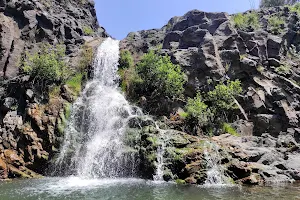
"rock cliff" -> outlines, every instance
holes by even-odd
[[[50,84],[45,87],[41,87],[35,79],[29,75],[25,74],[22,69],[22,64],[28,55],[39,51],[40,47],[44,44],[49,44],[49,47],[59,44],[65,47],[65,52],[64,61],[69,67],[71,71],[75,71],[86,57],[87,49],[95,47],[98,45],[102,37],[108,36],[104,28],[99,25],[97,19],[93,0],[87,0],[82,1],[76,0],[69,0],[65,1],[57,0],[46,1],[26,0],[14,1],[16,0],[0,0],[0,100],[0,179],[19,177],[35,177],[39,174],[45,174],[50,161],[59,147],[60,142],[63,136],[63,129],[70,111],[70,104],[77,96],[65,85],[55,84]],[[85,64],[89,65],[88,60]]]
[[[168,150],[164,155],[171,160],[166,160],[165,171],[172,171],[172,175],[189,183],[203,183],[207,164],[204,154],[202,140],[212,142],[221,148],[220,152],[223,158],[219,164],[224,166],[227,174],[236,182],[252,184],[261,184],[266,182],[299,180],[300,168],[298,164],[299,151],[300,111],[299,97],[300,93],[299,48],[299,12],[290,7],[278,7],[232,15],[225,13],[208,13],[197,10],[193,10],[181,17],[174,17],[161,29],[144,30],[130,33],[121,43],[121,48],[129,50],[133,55],[135,62],[139,61],[144,53],[154,50],[160,54],[170,56],[173,64],[179,64],[188,76],[188,82],[185,87],[185,97],[194,97],[197,91],[206,92],[213,88],[214,84],[226,81],[239,79],[242,83],[243,93],[237,100],[239,104],[240,111],[233,114],[237,117],[232,125],[237,131],[239,136],[225,135],[218,136],[208,139],[204,136],[189,136],[182,133],[175,134],[171,131],[166,137],[172,140],[169,145],[176,148]],[[165,121],[173,128],[178,129],[179,120],[173,119],[177,111],[183,107],[184,103],[169,108],[162,107],[168,117]],[[143,108],[154,115],[160,115],[155,106],[142,103]],[[154,131],[147,130],[144,137],[145,149],[149,149],[149,137],[153,137]],[[251,18],[252,22],[248,24],[238,24],[239,17],[244,16]],[[185,143],[177,146],[176,137]],[[145,157],[149,156],[149,152],[145,151]],[[257,19],[257,24],[251,23]],[[179,131],[183,129],[179,124]],[[147,103],[147,98],[142,100]],[[168,114],[172,113],[169,118]]]

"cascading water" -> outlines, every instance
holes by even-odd
[[[119,82],[119,78],[117,74],[119,55],[119,41],[108,38],[99,46],[94,63],[94,78],[87,83],[81,95],[73,105],[72,112],[68,125],[65,131],[65,138],[56,161],[55,173],[62,175],[73,175],[88,179],[99,178],[131,177],[135,176],[136,161],[134,152],[127,152],[125,144],[123,143],[127,126],[130,119],[136,117],[144,115],[138,107],[131,106],[118,88]],[[207,175],[206,185],[218,185],[226,183],[226,177],[224,177],[223,172],[219,166],[220,160],[217,147],[208,142],[206,146],[205,155],[208,170]],[[159,146],[157,150],[157,155],[156,172],[152,179],[159,182],[163,180],[165,161],[164,155],[167,147],[168,140],[166,132],[168,130],[163,130],[154,122],[159,133]]]
[[[229,183],[229,182],[228,178],[224,175],[224,171],[221,165],[221,158],[222,158],[219,152],[219,148],[216,144],[206,141],[204,147],[205,147],[204,152],[204,157],[207,163],[207,178],[205,182],[205,185],[208,186],[225,185]]]
[[[56,162],[57,170],[61,170],[68,171],[68,173],[86,178],[124,177],[133,176],[133,171],[135,163],[130,154],[126,152],[122,141],[127,123],[130,118],[142,114],[138,108],[130,106],[129,104],[118,88],[118,75],[117,75],[119,55],[119,41],[108,38],[99,46],[94,63],[94,78],[88,82],[79,99],[74,103],[69,124],[65,132],[64,142]]]

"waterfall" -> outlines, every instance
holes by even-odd
[[[224,185],[229,183],[229,182],[228,178],[224,175],[224,170],[221,165],[221,159],[222,157],[219,152],[219,146],[211,142],[206,141],[204,147],[204,157],[207,163],[207,167],[206,165],[207,171],[207,178],[204,185],[209,186]]]
[[[97,52],[93,66],[94,70],[94,74],[93,79],[88,82],[81,95],[74,104],[68,126],[65,132],[65,138],[56,162],[57,171],[65,171],[65,174],[70,174],[86,178],[127,177],[133,176],[135,162],[131,155],[127,153],[123,143],[123,139],[126,127],[129,119],[136,116],[141,115],[141,111],[137,108],[130,105],[121,92],[118,87],[119,78],[117,74],[119,55],[119,41],[108,38],[99,46]]]

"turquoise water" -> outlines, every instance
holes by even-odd
[[[287,200],[300,199],[300,184],[286,185],[277,185],[261,187],[244,187],[230,186],[208,187],[186,186],[181,186],[171,183],[166,183],[147,181],[139,179],[103,179],[87,180],[74,177],[70,177],[68,178],[47,178],[32,180],[17,180],[0,183],[0,200],[66,200],[81,200],[85,199],[90,200],[160,200],[211,200],[220,199],[241,200],[246,199],[257,200],[261,199],[272,200]]]

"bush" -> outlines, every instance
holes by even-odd
[[[288,6],[290,11],[292,12],[296,12],[299,16],[300,12],[300,3],[297,3],[291,6]]]
[[[275,73],[276,72],[281,75],[286,75],[290,74],[291,70],[291,67],[288,65],[281,65],[275,69]]]
[[[237,132],[229,123],[223,123],[222,129],[223,133],[228,133],[234,136],[240,137],[239,136],[241,135],[238,133]]]
[[[233,22],[236,28],[241,29],[239,30],[247,31],[249,29],[256,30],[260,28],[259,15],[255,12],[245,14],[239,13],[233,16]]]
[[[23,71],[26,73],[30,74],[33,78],[41,80],[41,81],[60,82],[66,79],[67,75],[67,68],[66,64],[63,59],[65,55],[65,47],[61,45],[52,46],[48,44],[44,44],[40,50],[41,51],[33,54],[34,55],[27,54],[27,58],[23,64]]]
[[[186,107],[185,105],[186,114],[185,118],[188,120],[190,120],[196,122],[198,125],[203,126],[204,126],[212,122],[213,116],[213,114],[207,105],[204,103],[202,98],[200,94],[196,94],[198,95],[194,98],[189,98]]]
[[[236,108],[236,106],[233,100],[239,95],[243,92],[242,91],[241,83],[238,79],[234,81],[227,81],[227,84],[221,84],[217,85],[213,91],[208,92],[206,100],[210,102],[214,109],[217,113],[222,113],[222,112],[231,110]]]
[[[276,35],[282,33],[284,28],[285,21],[281,18],[277,16],[273,16],[268,19],[268,25],[271,32]]]
[[[74,95],[78,96],[82,89],[82,81],[84,74],[82,73],[77,73],[66,81],[66,85],[71,89],[74,94]]]
[[[83,26],[83,31],[85,35],[91,35],[95,32],[94,31],[91,27],[87,26],[85,26],[84,28]]]
[[[119,68],[124,69],[133,67],[134,63],[132,56],[130,52],[131,51],[126,50],[122,50],[120,53],[119,66]]]
[[[155,54],[154,51],[151,51],[147,54],[145,54],[141,61],[137,64],[136,69],[137,75],[141,78],[134,83],[136,92],[149,96],[153,98],[160,97],[176,98],[181,96],[184,90],[183,87],[187,80],[186,75],[181,70],[180,66],[173,64],[168,56],[160,56]]]

